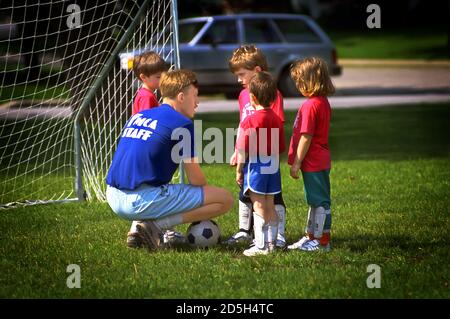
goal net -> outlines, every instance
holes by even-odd
[[[40,1],[26,0],[1,0],[0,13],[0,208],[15,207],[19,205],[72,200],[84,198],[105,201],[105,179],[122,127],[130,115],[133,99],[139,84],[129,67],[128,60],[138,52],[146,50],[157,51],[172,67],[179,66],[178,56],[176,0],[166,0]]]

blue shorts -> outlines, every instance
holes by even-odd
[[[243,191],[244,195],[248,196],[248,191],[260,194],[274,195],[281,192],[281,178],[279,166],[279,158],[271,157],[261,157],[250,159],[244,164],[244,176]]]
[[[199,207],[203,205],[204,201],[204,194],[203,187],[186,184],[167,184],[157,187],[146,185],[142,185],[138,188],[134,190],[121,190],[108,185],[106,193],[107,202],[115,213],[121,217],[128,220],[136,220],[157,219],[171,215],[186,212]]]

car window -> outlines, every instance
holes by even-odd
[[[179,42],[182,43],[186,43],[190,42],[193,38],[201,29],[204,26],[205,22],[196,22],[194,23],[184,23],[179,25]]]
[[[281,32],[284,36],[287,42],[298,43],[313,43],[322,42],[320,37],[303,21],[299,19],[275,19],[274,21],[278,26]]]
[[[213,23],[202,37],[199,42],[201,44],[209,44],[213,43],[218,44],[234,44],[238,42],[236,24],[236,20],[226,20],[224,21],[217,21]]]
[[[244,19],[245,35],[245,39],[247,43],[266,43],[281,42],[281,40],[276,33],[276,32],[272,27],[267,19]]]

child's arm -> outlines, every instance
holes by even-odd
[[[290,172],[290,176],[295,179],[299,179],[298,172],[301,168],[301,164],[307,153],[309,149],[313,136],[311,135],[306,134],[302,134],[300,138],[295,157],[294,162],[291,167]]]
[[[244,175],[243,171],[244,163],[237,163],[236,172],[236,180],[237,184],[241,187],[243,186],[243,181]]]

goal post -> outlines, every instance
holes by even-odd
[[[179,68],[177,24],[177,0],[114,0],[85,2],[56,0],[43,2],[31,0],[13,1],[5,0],[0,9],[0,80],[1,84],[0,105],[0,208],[16,207],[21,205],[89,199],[104,201],[106,188],[105,179],[122,128],[131,113],[132,102],[139,84],[131,70],[122,68],[119,53],[135,54],[143,50],[153,50],[160,54],[172,68]]]

